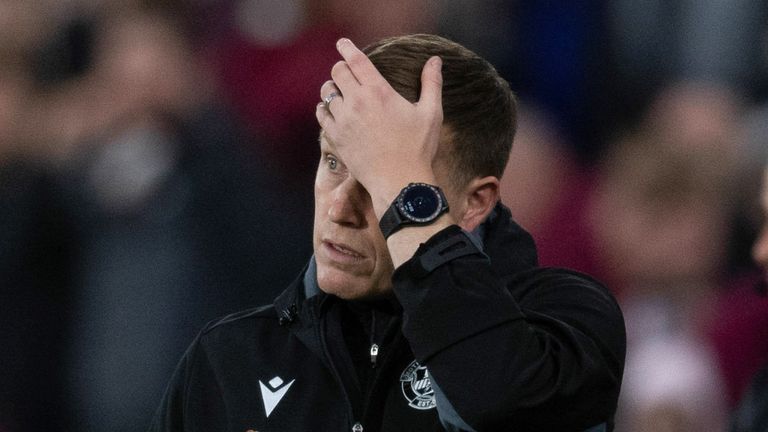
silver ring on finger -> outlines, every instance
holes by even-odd
[[[330,104],[333,100],[336,97],[340,95],[336,92],[332,92],[326,96],[323,100],[324,104],[326,109],[329,109]]]

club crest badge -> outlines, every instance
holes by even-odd
[[[401,375],[400,380],[403,394],[408,402],[410,407],[420,410],[428,410],[436,407],[435,394],[431,384],[429,373],[426,367],[420,365],[417,361],[413,361],[406,368]]]

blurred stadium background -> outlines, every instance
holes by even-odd
[[[521,101],[519,132],[504,181],[504,200],[537,240],[542,264],[577,268],[606,281],[622,302],[628,326],[628,356],[617,431],[721,431],[754,372],[768,360],[768,301],[753,289],[762,276],[749,257],[762,218],[757,194],[768,155],[768,3],[757,0],[536,1],[490,0],[0,0],[0,432],[145,430],[178,358],[204,323],[220,315],[270,301],[296,275],[311,254],[312,182],[318,156],[314,112],[320,89],[337,59],[334,40],[345,35],[361,46],[385,36],[419,32],[438,33],[466,45],[491,61],[511,84]]]

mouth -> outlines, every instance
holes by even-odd
[[[334,251],[349,257],[359,259],[363,258],[364,256],[348,246],[340,243],[336,243],[328,241],[323,241],[323,244],[328,248]]]

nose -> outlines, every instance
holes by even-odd
[[[334,190],[331,204],[328,210],[329,219],[334,223],[356,227],[363,227],[365,223],[366,204],[370,202],[367,191],[357,181],[350,177],[348,177]]]
[[[752,253],[754,261],[767,271],[768,271],[768,221],[766,221],[756,242],[753,247]]]

